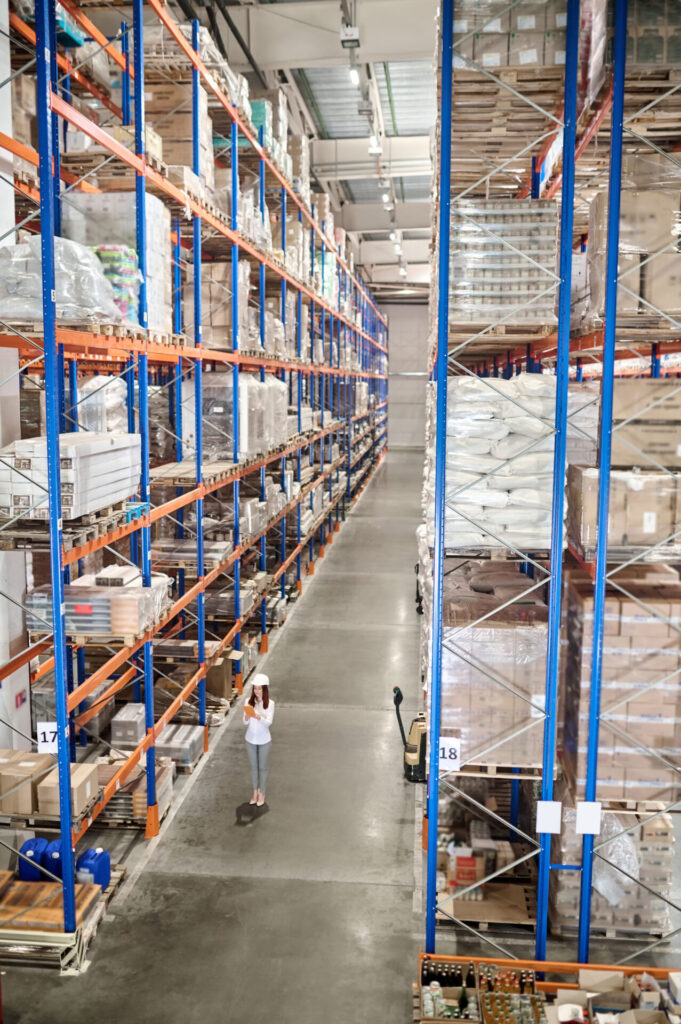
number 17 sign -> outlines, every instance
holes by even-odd
[[[439,747],[439,770],[440,774],[453,771],[459,769],[460,759],[460,737],[440,736]]]

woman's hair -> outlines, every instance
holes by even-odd
[[[269,689],[268,685],[262,685],[262,703],[265,710],[269,707]],[[256,702],[255,689],[255,685],[254,683],[249,701],[248,702],[250,706],[255,707]]]

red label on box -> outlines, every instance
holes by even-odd
[[[79,605],[75,605],[73,610],[75,614],[91,614],[94,606],[90,605],[81,604]]]

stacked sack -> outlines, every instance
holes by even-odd
[[[524,374],[508,380],[497,378],[488,381],[470,376],[453,377],[448,383],[446,508],[445,543],[447,548],[513,546],[525,551],[547,548],[550,544],[553,469],[553,424],[555,405],[555,377],[541,374]]]

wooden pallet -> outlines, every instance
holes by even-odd
[[[73,520],[67,520],[63,529],[62,540],[63,548],[66,552],[107,535],[126,523],[127,513],[124,501],[115,505]],[[3,530],[0,518],[0,550],[39,549],[49,549],[49,529],[46,521],[21,518],[17,524]]]
[[[61,883],[49,882],[26,882],[14,880],[0,894],[0,934],[3,929],[57,932],[63,932],[63,892]],[[81,927],[93,909],[102,892],[99,885],[77,883],[75,887],[76,893],[76,926]]]
[[[479,901],[457,900],[450,901],[446,906],[448,913],[465,923],[471,925],[480,931],[486,931],[497,925],[507,925],[529,929],[534,929],[536,922],[536,898],[532,888],[521,884],[490,882],[484,886],[485,898]],[[453,924],[451,918],[439,910],[436,919]],[[438,896],[438,903],[445,899],[447,894],[441,892]]]
[[[542,775],[542,764],[517,765],[503,764],[474,763],[465,764],[459,771],[452,772],[453,775],[462,776],[502,779],[516,781],[531,779],[540,779]]]
[[[641,941],[649,937],[659,940],[672,931],[671,927],[666,931],[656,930],[649,927],[641,928],[621,926],[599,926],[591,923],[590,928],[590,937],[595,938],[601,938],[623,942]],[[572,926],[549,922],[550,932],[553,938],[574,939],[579,935],[578,925]]]

